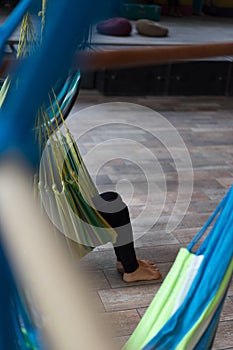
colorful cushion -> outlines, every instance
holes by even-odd
[[[116,36],[129,36],[131,32],[132,28],[131,24],[127,19],[119,17],[115,18],[112,18],[101,22],[97,24],[96,28],[99,33],[102,34]]]
[[[139,34],[146,36],[155,37],[163,37],[168,35],[168,28],[162,26],[153,21],[145,19],[141,19],[136,22],[136,28]]]

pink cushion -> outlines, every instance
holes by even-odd
[[[101,22],[97,24],[96,28],[99,33],[101,34],[117,36],[129,36],[131,32],[132,28],[131,24],[127,19],[119,17],[115,18],[112,18]]]

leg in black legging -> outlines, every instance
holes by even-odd
[[[123,268],[123,280],[126,282],[130,282],[161,279],[161,275],[156,266],[150,260],[138,260],[135,253],[134,246],[132,229],[128,209],[126,205],[118,194],[113,192],[107,192],[95,197],[93,200],[95,207],[108,223],[114,228],[117,233],[117,240],[114,245],[114,249],[118,260],[117,268],[120,273]]]
[[[128,209],[126,205],[118,194],[114,192],[108,192],[101,194],[93,199],[93,203],[98,211],[102,216],[109,224],[110,226],[114,228],[117,234],[117,240],[114,246],[115,253],[118,261],[122,263],[125,273],[131,273],[135,271],[139,266],[136,256],[134,246],[132,228],[130,220],[129,213]]]

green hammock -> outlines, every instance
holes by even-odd
[[[62,116],[62,111],[58,107],[59,116],[63,121],[64,133],[57,122],[55,131],[50,121],[49,115],[46,110],[41,111],[39,121],[40,125],[46,126],[43,131],[45,135],[39,137],[42,139],[48,139],[47,145],[43,151],[42,160],[40,170],[40,180],[38,184],[38,195],[40,202],[44,204],[47,213],[57,227],[68,239],[72,241],[71,246],[76,248],[79,257],[83,256],[94,247],[110,242],[114,242],[116,238],[116,233],[93,206],[92,198],[98,195],[98,191],[93,182],[83,161],[80,153],[71,133],[70,133]],[[55,112],[53,116],[53,121],[57,121]],[[37,177],[34,184],[37,185]]]
[[[211,349],[215,336],[220,315],[227,292],[231,281],[233,269],[233,188],[232,187],[203,227],[197,234],[187,248],[182,247],[170,271],[152,302],[131,337],[123,348],[123,350],[161,350],[165,349],[188,350],[207,350]],[[208,232],[207,236],[198,249],[194,251],[196,245],[206,232]],[[208,231],[214,221],[213,227]]]

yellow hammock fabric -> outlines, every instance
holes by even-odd
[[[44,133],[39,135],[40,140],[44,139],[48,141],[43,153],[39,176],[40,182],[36,177],[35,184],[38,188],[38,197],[42,206],[44,206],[48,215],[59,231],[63,233],[68,240],[68,245],[72,253],[81,257],[91,250],[95,247],[110,242],[115,242],[116,238],[116,232],[103,218],[93,206],[92,198],[98,196],[98,191],[93,182],[83,161],[80,153],[72,135],[68,129],[62,115],[61,111],[58,107],[59,112],[63,122],[64,133],[57,123],[56,131],[50,122],[50,118],[45,109],[41,109],[38,119],[39,126],[38,131]],[[42,131],[41,125],[45,126]],[[57,117],[54,112],[55,121]]]

